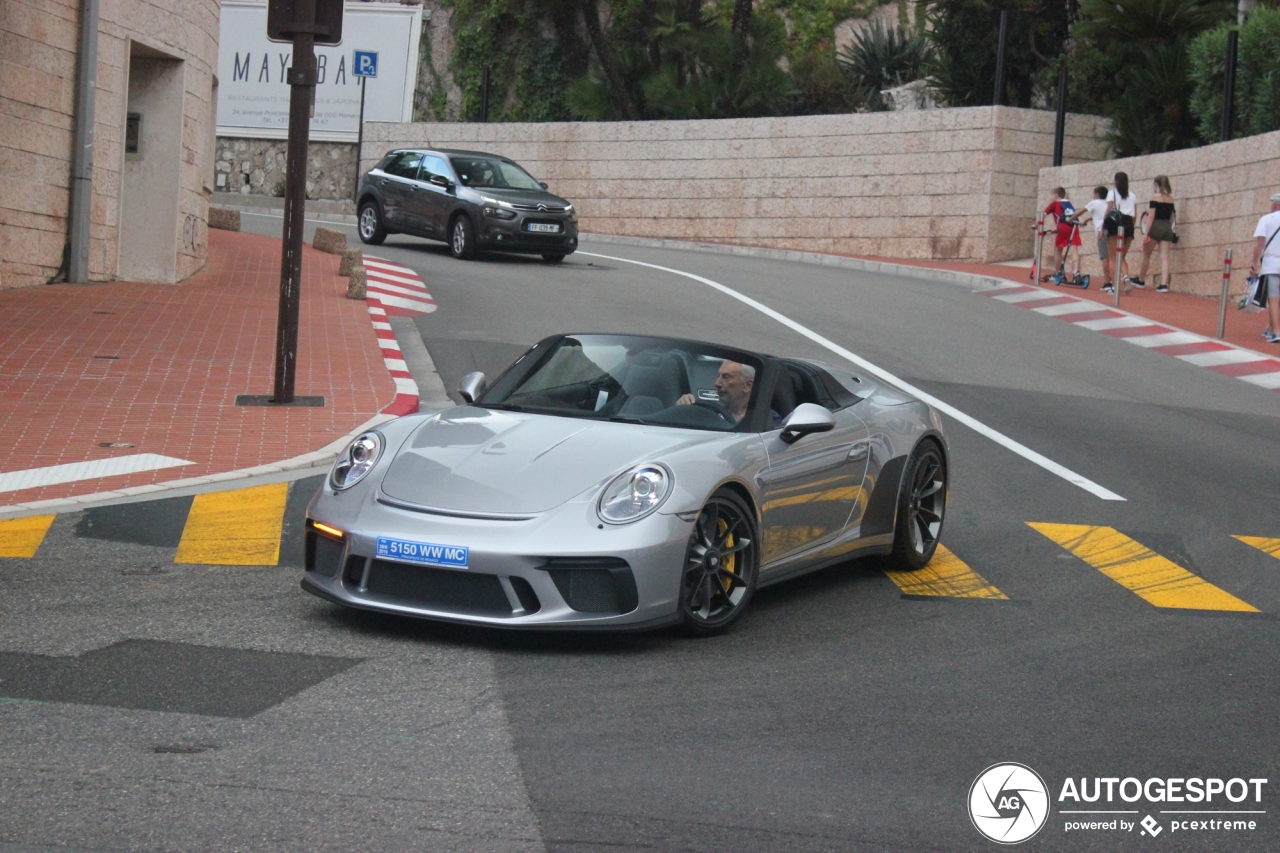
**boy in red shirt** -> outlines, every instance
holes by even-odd
[[[1054,198],[1042,213],[1053,216],[1057,226],[1055,241],[1055,260],[1059,275],[1064,275],[1065,263],[1069,258],[1071,248],[1076,247],[1074,278],[1080,279],[1079,267],[1081,239],[1079,233],[1079,224],[1076,218],[1076,210],[1067,197],[1067,192],[1062,186],[1054,189]]]

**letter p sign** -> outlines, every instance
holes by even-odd
[[[377,76],[378,52],[355,50],[353,60],[353,76],[368,77],[373,78]]]

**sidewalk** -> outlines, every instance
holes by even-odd
[[[268,395],[272,392],[279,284],[280,240],[210,229],[208,266],[182,285],[157,285],[120,282],[36,287],[0,292],[0,428],[11,450],[0,461],[0,508],[238,471],[310,454],[352,432],[396,399],[396,391],[364,303],[345,299],[346,279],[337,275],[339,257],[304,248],[296,394],[324,396],[323,408],[238,407],[234,401],[239,394]],[[56,475],[17,473],[63,465],[78,466],[58,473],[92,478],[40,485]]]
[[[1149,276],[1147,289],[1134,288],[1127,294],[1121,294],[1119,310],[1139,315],[1158,323],[1168,325],[1216,340],[1219,311],[1219,300],[1179,293],[1156,293],[1154,289],[1155,276]],[[1280,345],[1269,344],[1260,337],[1268,322],[1265,311],[1249,312],[1237,310],[1236,305],[1243,286],[1243,274],[1238,272],[1233,278],[1232,296],[1227,309],[1225,342],[1258,351],[1280,359]],[[1003,278],[1021,285],[1034,285],[1028,268],[1000,264],[867,258],[871,260],[925,268],[956,271]],[[1087,290],[1071,287],[1055,287],[1052,283],[1040,284],[1042,288],[1111,307],[1113,296],[1101,292],[1102,281],[1095,278]]]

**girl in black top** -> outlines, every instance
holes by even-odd
[[[1153,194],[1148,210],[1143,213],[1142,219],[1147,235],[1143,242],[1143,260],[1139,277],[1132,282],[1139,287],[1143,287],[1153,251],[1159,245],[1161,265],[1161,279],[1156,288],[1157,292],[1168,292],[1170,279],[1169,264],[1169,250],[1175,239],[1176,208],[1171,195],[1171,186],[1168,176],[1160,175],[1153,180]]]

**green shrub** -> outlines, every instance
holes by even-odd
[[[1235,92],[1234,139],[1280,129],[1280,10],[1259,6],[1239,29]],[[1227,38],[1231,25],[1224,24],[1197,37],[1190,46],[1190,75],[1193,88],[1189,106],[1198,122],[1199,135],[1207,142],[1220,142]]]
[[[838,61],[853,86],[855,100],[872,110],[887,110],[880,94],[882,90],[914,81],[923,75],[928,54],[928,43],[922,35],[908,33],[899,26],[886,26],[878,19],[855,32],[853,43],[840,51]]]

